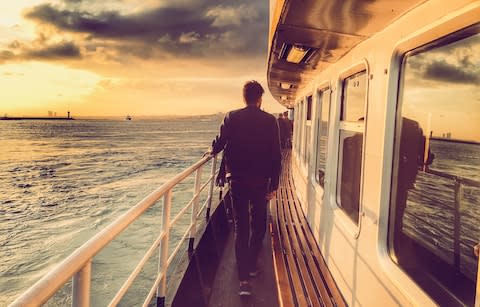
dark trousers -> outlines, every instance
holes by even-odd
[[[231,193],[234,217],[235,235],[235,251],[237,263],[238,275],[241,281],[249,279],[249,272],[255,271],[257,258],[260,251],[266,230],[267,206],[268,202],[265,197],[267,192],[268,180],[262,180],[258,182],[240,181],[231,180]]]

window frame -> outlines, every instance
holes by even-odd
[[[377,253],[379,260],[382,265],[383,271],[391,282],[395,284],[399,291],[404,295],[411,298],[412,304],[421,306],[426,305],[436,305],[437,303],[428,296],[418,284],[413,281],[409,276],[394,263],[390,257],[388,245],[388,225],[390,217],[390,203],[392,186],[391,181],[393,169],[394,143],[399,87],[401,61],[405,53],[430,43],[442,37],[444,37],[454,32],[478,23],[478,15],[480,12],[480,8],[472,10],[465,10],[453,12],[446,18],[433,25],[424,26],[414,33],[397,41],[392,47],[391,51],[389,64],[385,70],[387,77],[385,120],[384,124],[385,128],[383,149],[384,155],[382,167],[383,169],[380,180],[386,183],[381,185],[379,219]],[[476,304],[480,301],[479,289],[480,279],[480,265],[477,277],[477,291]]]
[[[394,248],[395,227],[391,225],[395,222],[395,213],[397,206],[398,181],[399,157],[401,129],[400,129],[402,118],[404,88],[404,78],[406,59],[410,57],[454,43],[471,36],[468,34],[480,35],[480,31],[475,33],[474,27],[478,31],[480,27],[480,21],[475,24],[470,25],[435,38],[422,43],[405,51],[399,52],[400,47],[395,55],[396,67],[395,74],[396,72],[397,81],[394,104],[394,119],[391,143],[390,162],[389,192],[388,205],[388,215],[385,239],[385,245],[388,257],[392,265],[396,266],[402,273],[410,279],[412,284],[426,295],[428,295],[430,300],[436,304],[441,303],[433,299],[410,274],[402,270],[402,265],[394,263],[394,259],[397,255]],[[478,274],[476,283],[477,291],[475,301],[477,305],[480,300],[478,291],[479,285],[480,277]],[[480,264],[477,263],[477,271],[480,272]],[[440,283],[442,289],[445,285]],[[457,299],[455,295],[451,294]]]
[[[329,83],[324,83],[315,90],[315,110],[314,121],[315,125],[314,129],[313,142],[314,149],[312,153],[315,160],[312,166],[312,182],[314,182],[315,186],[324,190],[327,183],[328,183],[327,174],[328,165],[327,161],[329,156],[328,154],[329,150],[329,142],[331,137],[330,133],[330,129],[332,121],[332,95],[333,91]],[[328,109],[326,133],[327,137],[325,146],[326,146],[324,154],[325,155],[324,176],[324,182],[323,187],[319,182],[317,174],[319,167],[319,159],[320,137],[322,132],[321,125],[321,121],[323,113],[324,107],[324,96],[328,91]],[[322,194],[322,198],[326,195]]]
[[[367,59],[363,60],[354,64],[342,71],[337,77],[335,88],[332,88],[332,96],[335,91],[335,103],[331,102],[331,119],[334,125],[333,132],[330,136],[329,144],[333,144],[330,150],[332,157],[332,177],[332,181],[329,198],[331,206],[334,210],[335,214],[339,215],[339,220],[342,226],[354,239],[358,239],[361,231],[361,227],[364,214],[363,209],[363,190],[365,155],[365,147],[367,136],[366,129],[368,121],[368,111],[370,71]],[[358,221],[355,223],[342,208],[339,204],[337,197],[339,172],[338,170],[341,162],[339,158],[340,152],[340,131],[354,131],[363,133],[362,148],[360,184]],[[364,120],[362,123],[341,121],[341,111],[343,99],[344,81],[349,77],[361,72],[365,70],[366,78],[366,89],[364,111]]]
[[[308,168],[310,163],[312,147],[312,136],[313,132],[312,129],[313,107],[314,103],[314,98],[313,93],[308,93],[304,98],[304,110],[305,114],[303,124],[304,134],[302,138],[302,148],[303,146],[302,162],[305,168]],[[307,136],[307,131],[311,132]],[[309,120],[308,115],[311,115]],[[310,105],[310,110],[309,108]]]

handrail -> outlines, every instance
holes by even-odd
[[[461,244],[460,240],[461,232],[461,216],[460,211],[462,200],[462,195],[464,191],[464,186],[468,186],[478,188],[480,188],[480,182],[478,181],[463,177],[440,171],[428,168],[425,168],[424,172],[428,174],[434,175],[446,179],[454,181],[453,191],[454,195],[453,222],[453,245],[454,267],[458,270],[460,270],[461,264]],[[433,227],[430,223],[417,216],[415,218],[420,220],[430,226]],[[444,230],[439,229],[438,231],[446,233]]]
[[[425,170],[425,172],[430,174],[437,175],[437,176],[452,180],[461,184],[462,184],[475,187],[480,187],[480,182],[478,181],[467,178],[454,175],[444,172],[428,168],[428,169]]]
[[[200,173],[203,166],[213,158],[212,164],[216,166],[216,156],[207,155],[162,185],[127,211],[81,246],[39,280],[13,302],[9,306],[38,306],[43,304],[73,277],[74,284],[72,290],[72,305],[89,306],[90,281],[91,265],[94,257],[106,246],[148,209],[153,206],[163,195],[164,199],[163,210],[163,221],[167,221],[168,229],[162,229],[158,237],[147,251],[142,259],[116,294],[111,303],[113,305],[118,303],[141,268],[146,262],[144,258],[152,254],[156,247],[160,246],[160,254],[166,256],[168,249],[168,240],[170,212],[172,189],[179,183],[195,172]],[[159,273],[155,280],[154,289],[161,286],[165,288],[166,273],[170,259],[159,265]],[[211,201],[216,170],[214,166],[206,184],[202,187],[201,191],[210,183],[209,195],[207,199]],[[195,228],[196,213],[192,212],[192,222],[187,230]],[[192,200],[187,206],[191,205],[201,192],[197,187]],[[150,299],[154,296],[149,293]],[[187,210],[181,210],[183,214]],[[161,294],[165,294],[164,288]],[[181,239],[178,244],[183,243]],[[167,246],[162,246],[164,242]],[[174,249],[178,251],[178,247]]]

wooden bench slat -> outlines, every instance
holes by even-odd
[[[300,277],[307,291],[310,302],[312,306],[323,306],[317,294],[316,286],[312,280],[310,276],[308,265],[304,257],[305,251],[299,243],[305,239],[298,236],[297,226],[291,215],[290,208],[291,203],[288,197],[288,192],[285,188],[281,190],[284,198],[283,205],[284,213],[284,217],[290,236],[290,243],[295,253],[299,269]]]
[[[299,306],[309,306],[308,300],[304,290],[304,286],[298,271],[297,264],[295,258],[293,254],[294,251],[289,237],[287,228],[285,224],[284,208],[283,206],[286,200],[282,199],[278,206],[277,215],[280,228],[282,232],[281,241],[283,243],[284,249],[286,252],[287,267],[289,270],[289,275],[291,278],[291,287],[293,291],[294,299]]]
[[[271,228],[270,230],[272,238],[273,254],[274,270],[277,280],[277,290],[279,294],[280,306],[294,306],[294,300],[291,291],[282,291],[282,289],[290,288],[290,283],[288,275],[286,266],[284,260],[283,247],[280,241],[279,236],[279,227],[277,219],[277,207],[278,201],[276,198],[272,199],[270,208],[271,212]]]
[[[297,234],[298,240],[298,244],[303,251],[304,251],[304,255],[306,266],[309,272],[309,277],[314,285],[314,291],[313,295],[319,296],[319,301],[325,306],[332,307],[333,305],[332,301],[323,279],[322,274],[319,270],[316,264],[309,244],[308,243],[308,239],[304,232],[303,225],[299,221],[295,214],[291,212],[292,208],[290,208],[290,214],[292,219],[296,226],[295,229],[298,233]]]
[[[325,280],[327,285],[326,289],[332,297],[336,306],[347,306],[328,268],[322,255],[315,239],[311,233],[311,231],[307,221],[301,210],[299,211],[298,205],[294,208],[295,214],[302,225],[302,230],[309,243],[311,252],[313,257],[316,261],[314,261],[319,270],[323,280]],[[288,175],[288,184],[290,188],[288,189],[290,196],[298,202],[299,201],[294,192],[294,185],[292,177]]]
[[[290,164],[290,152],[285,152],[283,159],[283,169],[280,180],[280,185],[276,196],[271,203],[271,221],[270,228],[272,237],[273,255],[279,298],[281,306],[324,306],[328,307],[339,306],[346,306],[345,302],[325,262],[302,209],[301,204],[295,192],[295,185],[291,175]]]

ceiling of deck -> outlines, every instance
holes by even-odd
[[[271,36],[268,69],[268,82],[271,93],[280,103],[287,107],[292,107],[298,89],[308,83],[314,70],[321,69],[337,61],[359,43],[380,31],[393,21],[425,0],[346,0],[342,1],[334,0],[278,0],[276,9],[282,11],[277,25],[271,25],[275,32]],[[297,64],[291,63],[279,57],[281,49],[284,44],[298,44],[316,49],[312,57],[305,63]],[[280,82],[292,83],[292,88],[283,90],[280,86]],[[280,96],[286,96],[287,100],[281,100]]]

